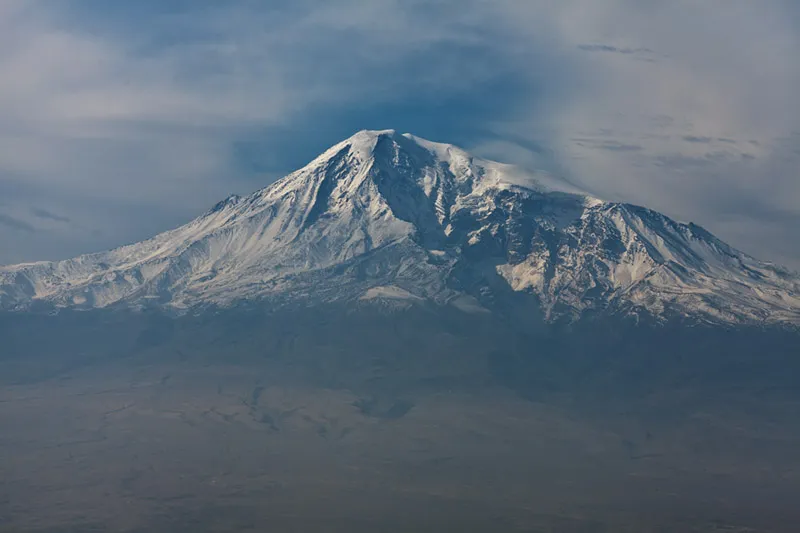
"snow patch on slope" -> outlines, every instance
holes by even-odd
[[[275,303],[376,300],[428,301],[473,312],[492,308],[498,280],[514,291],[535,296],[548,319],[581,316],[585,311],[648,314],[665,319],[676,314],[716,322],[800,322],[800,283],[796,275],[737,251],[696,225],[679,223],[646,208],[603,201],[555,176],[477,158],[462,149],[389,130],[360,132],[332,147],[303,168],[248,196],[231,196],[192,222],[143,242],[69,260],[0,267],[0,309],[24,310],[36,305],[98,309],[115,305],[183,310],[203,306],[228,306],[244,300],[263,300]]]
[[[380,286],[371,288],[359,299],[363,300],[382,299],[404,300],[424,301],[424,299],[413,294],[406,290],[396,286]]]

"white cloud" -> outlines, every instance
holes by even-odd
[[[70,254],[140,237],[184,219],[232,191],[245,192],[255,184],[236,158],[236,141],[296,123],[294,142],[308,147],[308,159],[318,147],[299,132],[337,130],[329,124],[360,108],[374,109],[378,119],[397,117],[382,109],[441,101],[441,113],[440,140],[462,139],[484,153],[533,165],[546,165],[606,196],[640,203],[700,222],[747,250],[800,266],[800,246],[786,248],[787,227],[800,218],[800,185],[797,178],[800,111],[795,101],[800,83],[798,11],[791,2],[734,0],[647,2],[631,0],[469,0],[428,3],[393,0],[323,2],[307,0],[290,4],[198,2],[190,12],[168,12],[153,8],[125,23],[102,24],[104,14],[80,14],[79,3],[32,0],[0,0],[0,193],[14,194],[12,203],[28,204],[4,213],[36,227],[30,206],[61,212],[74,224],[50,227],[23,237],[0,226],[0,249],[0,262]],[[105,239],[87,237],[87,228],[108,228]],[[138,212],[150,213],[147,223],[130,219]],[[476,108],[498,110],[491,121]]]
[[[795,102],[800,91],[800,29],[794,4],[780,1],[715,0],[707,1],[644,2],[632,0],[566,0],[541,6],[515,2],[507,4],[517,20],[544,15],[558,32],[560,45],[572,48],[573,78],[555,83],[573,82],[561,98],[558,93],[544,113],[540,104],[527,113],[494,124],[500,136],[511,134],[545,140],[556,152],[555,158],[575,180],[608,197],[639,203],[708,225],[715,232],[747,250],[800,266],[800,246],[786,244],[790,231],[784,224],[800,221],[799,139],[791,134],[800,130],[800,109]],[[778,224],[764,214],[770,209],[791,215]],[[737,212],[741,216],[737,224],[730,224]]]

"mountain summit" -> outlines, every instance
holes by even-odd
[[[0,310],[69,308],[157,307],[179,312],[204,307],[229,307],[248,300],[274,306],[335,302],[452,305],[466,311],[489,312],[516,296],[534,299],[547,321],[600,313],[645,316],[663,321],[676,317],[711,323],[800,323],[800,277],[783,269],[754,259],[724,243],[697,225],[679,223],[647,208],[601,200],[548,173],[527,172],[509,165],[479,159],[456,147],[390,131],[363,131],[329,149],[303,168],[250,195],[230,197],[190,223],[140,243],[64,261],[32,263],[0,268]]]

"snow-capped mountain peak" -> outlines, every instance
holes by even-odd
[[[663,319],[675,315],[719,322],[800,322],[800,284],[796,275],[751,258],[726,245],[698,226],[678,223],[645,208],[602,201],[558,177],[477,158],[462,149],[390,130],[362,131],[330,148],[303,168],[250,195],[231,196],[186,225],[137,244],[63,261],[0,267],[0,309],[21,310],[37,307],[101,308],[110,306],[161,307],[177,311],[204,306],[229,306],[248,299],[275,306],[299,303],[387,300],[489,310],[501,304],[504,291],[528,294],[539,302],[547,318],[578,317],[588,312],[644,313]]]

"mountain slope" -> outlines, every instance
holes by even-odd
[[[546,173],[527,173],[508,165],[477,159],[458,148],[388,131],[363,131],[329,149],[306,167],[247,197],[232,196],[189,224],[140,243],[64,261],[35,263],[0,268],[0,309],[139,307],[156,306],[178,311],[199,307],[233,305],[246,300],[264,300],[274,305],[373,300],[385,302],[452,304],[467,310],[489,310],[502,305],[504,293],[532,295],[550,320],[598,312],[646,315],[663,320],[676,316],[721,323],[762,322],[800,323],[800,281],[796,275],[735,250],[696,225],[679,223],[646,208],[602,201]]]

